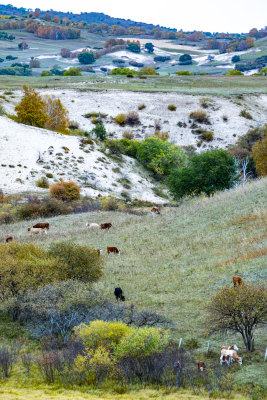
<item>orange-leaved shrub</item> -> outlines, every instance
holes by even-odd
[[[52,185],[49,189],[51,197],[65,201],[69,201],[76,200],[80,198],[80,189],[77,183],[76,183],[72,181],[66,181],[60,180],[59,182]]]

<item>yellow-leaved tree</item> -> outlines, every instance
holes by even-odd
[[[258,175],[263,176],[267,176],[267,134],[266,134],[263,139],[256,142],[252,149],[252,153]]]
[[[67,134],[66,133],[68,132],[68,127],[70,122],[68,118],[68,112],[66,108],[64,107],[59,98],[55,98],[55,96],[47,96],[44,98],[45,104],[45,111],[48,117],[44,128],[54,131]]]
[[[60,99],[53,96],[46,96],[43,98],[35,89],[24,87],[24,94],[19,104],[14,108],[18,115],[11,119],[13,119],[20,123],[47,129],[58,132],[66,134],[68,133],[68,127],[70,122],[68,118],[68,112],[61,102]]]
[[[42,128],[44,128],[48,118],[47,114],[45,110],[45,102],[37,91],[31,88],[24,87],[24,94],[22,98],[20,103],[14,108],[17,113],[16,121],[27,125],[36,126]]]

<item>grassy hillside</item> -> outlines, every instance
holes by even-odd
[[[182,337],[184,343],[193,338],[198,341],[198,348],[195,352],[196,358],[205,360],[207,341],[204,316],[206,304],[219,288],[231,285],[233,275],[238,274],[248,281],[259,283],[266,279],[267,266],[267,237],[266,233],[267,213],[266,207],[267,199],[267,180],[263,179],[231,191],[218,194],[212,198],[202,198],[185,202],[178,208],[164,209],[161,216],[154,218],[149,214],[141,216],[110,212],[106,213],[94,213],[57,217],[50,220],[51,228],[47,236],[30,238],[26,229],[34,223],[30,221],[1,227],[0,235],[2,239],[8,234],[14,235],[16,240],[41,242],[44,246],[57,239],[72,239],[79,243],[103,249],[104,276],[95,286],[112,299],[114,287],[118,285],[123,288],[127,303],[136,303],[140,309],[149,308],[161,313],[173,321],[172,333],[175,338]],[[244,357],[242,367],[234,366],[236,384],[249,385],[253,382],[264,386],[267,364],[263,362],[266,344],[266,332],[258,330],[256,337],[256,351],[250,355],[246,353],[240,336],[211,337],[211,349],[214,353],[214,360],[219,360],[219,349],[221,345],[236,343],[240,349],[239,353]],[[111,221],[114,225],[110,232],[103,231],[96,233],[88,231],[85,225],[88,221],[101,223]],[[105,251],[106,246],[117,246],[121,252],[120,256],[106,256]]]

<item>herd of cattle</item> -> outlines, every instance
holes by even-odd
[[[237,355],[238,347],[235,345],[231,346],[225,346],[221,347],[220,365],[221,364],[225,363],[229,366],[233,362],[237,362],[242,366],[242,358]],[[30,234],[46,234],[50,227],[49,223],[38,223],[27,229]],[[109,230],[112,226],[112,222],[107,222],[99,224],[95,223],[87,223],[86,226],[91,230]],[[114,293],[116,300],[125,301],[125,297],[121,288],[116,286]],[[120,252],[118,248],[114,246],[107,246],[107,253],[108,255],[112,253],[115,254],[120,255]],[[234,287],[241,285],[244,285],[243,279],[238,276],[234,276],[233,281]],[[206,371],[206,364],[202,361],[198,361],[198,370],[202,372]],[[152,215],[161,215],[160,211],[158,207],[154,207],[150,210]],[[13,241],[13,236],[6,236],[6,243]],[[93,250],[100,256],[102,250],[98,249]]]

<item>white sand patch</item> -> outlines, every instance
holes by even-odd
[[[54,178],[49,180],[50,184],[62,178],[66,180],[73,180],[81,184],[83,193],[96,196],[100,193],[105,194],[113,193],[119,196],[122,191],[126,191],[134,198],[156,202],[164,201],[153,194],[152,189],[153,185],[152,178],[148,179],[148,175],[142,167],[136,165],[136,161],[127,157],[123,157],[123,166],[119,165],[103,154],[95,144],[93,150],[89,150],[90,146],[88,146],[89,154],[79,147],[79,138],[63,135],[49,131],[16,123],[5,117],[0,117],[1,126],[0,137],[0,152],[1,156],[0,167],[0,177],[1,187],[5,193],[15,193],[29,191],[45,191],[36,187],[36,180],[47,173],[52,173]],[[126,189],[117,180],[126,179],[130,181],[131,188]],[[67,147],[70,151],[65,154],[63,147]],[[86,176],[86,186],[83,182]]]
[[[254,69],[252,70],[251,70],[243,72],[245,76],[251,76],[249,75],[257,74],[259,71],[259,69]]]
[[[220,68],[233,69],[235,68],[235,64],[224,64],[222,65],[217,65],[216,68]]]
[[[242,51],[227,53],[220,54],[214,55],[214,61],[218,61],[224,63],[230,63],[232,59],[235,55],[240,56],[244,54],[253,53],[255,53],[261,51],[259,48],[254,48],[244,51]],[[194,58],[194,61],[198,62],[198,65],[203,65],[209,62],[210,60],[207,58],[209,57],[196,57],[198,58]],[[210,54],[211,52],[207,50],[206,52]]]
[[[106,157],[97,146],[88,154],[79,148],[79,139],[50,132],[40,129],[17,124],[1,116],[0,147],[1,158],[0,163],[0,187],[9,191],[36,190],[35,181],[46,172],[52,172],[56,180],[61,177],[60,173],[66,173],[62,177],[76,180],[86,172],[96,174],[95,180],[90,181],[91,187],[86,189],[97,193],[112,192],[119,194],[124,189],[120,183],[115,180],[122,176],[112,172],[112,168],[119,166],[108,158],[111,164],[96,159]],[[79,123],[81,129],[91,131],[94,126],[84,115],[90,112],[100,112],[108,114],[108,118],[102,119],[109,135],[113,138],[121,138],[125,130],[132,130],[135,138],[142,140],[146,137],[153,135],[155,130],[154,125],[156,120],[160,120],[162,132],[169,132],[170,140],[179,146],[196,145],[201,137],[193,133],[189,117],[190,112],[201,108],[199,100],[202,96],[185,95],[174,93],[151,93],[122,91],[118,90],[110,91],[84,91],[82,81],[80,90],[60,89],[40,89],[41,95],[50,94],[60,98],[65,107],[69,110],[69,119]],[[206,110],[212,125],[197,124],[203,128],[214,132],[214,140],[203,144],[198,151],[210,148],[225,148],[230,144],[235,143],[239,136],[244,134],[252,127],[256,127],[260,121],[266,121],[267,109],[267,95],[244,97],[243,105],[237,104],[234,97],[228,98],[209,96],[213,103],[213,108]],[[154,195],[151,190],[150,177],[145,185],[144,180],[148,179],[143,169],[137,168],[134,160],[126,158],[123,167],[119,167],[123,173],[129,174],[133,183],[131,190],[126,190],[134,197],[146,199],[152,199]],[[63,164],[66,159],[65,154],[62,161],[57,160],[57,166],[51,170],[46,170],[36,162],[40,150],[44,155],[46,162],[53,160],[55,156],[49,158],[46,152],[51,144],[55,149],[55,153],[62,152],[62,145],[70,148],[68,165]],[[114,117],[120,113],[126,113],[132,110],[137,111],[139,115],[141,123],[133,127],[126,126],[122,127],[114,123]],[[6,111],[13,114],[15,104],[19,102],[21,95],[21,91],[14,91],[16,98],[4,104]],[[240,111],[246,104],[254,120],[248,120],[240,116]],[[83,155],[84,163],[73,162],[72,155],[77,158]],[[177,109],[174,113],[167,109],[169,104],[175,104]],[[147,106],[144,110],[138,112],[138,106],[141,102]],[[7,165],[12,164],[15,168],[1,167],[2,163]],[[30,173],[32,169],[37,171],[37,175],[32,177]],[[228,116],[228,122],[223,122],[222,115]],[[27,165],[27,169],[17,167],[18,164]],[[16,178],[21,178],[24,184],[17,183]],[[186,127],[179,127],[177,123],[185,123]]]

